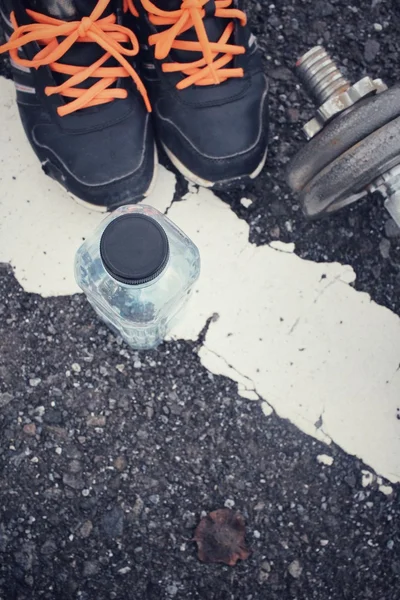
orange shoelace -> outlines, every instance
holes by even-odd
[[[123,9],[124,13],[125,13],[129,11],[135,16],[137,17],[140,15],[139,14],[133,2],[133,0],[123,0]]]
[[[245,13],[235,8],[230,8],[233,0],[215,0],[215,18],[225,18],[230,20],[220,38],[217,42],[211,42],[208,38],[203,21],[205,14],[204,6],[208,0],[183,0],[180,9],[175,11],[162,11],[149,0],[141,0],[143,6],[148,13],[151,23],[157,26],[164,26],[171,25],[171,27],[149,37],[149,44],[155,46],[155,57],[159,60],[165,59],[172,49],[199,52],[203,54],[202,59],[189,63],[165,63],[161,66],[164,72],[182,72],[187,76],[179,82],[176,87],[182,89],[194,85],[209,85],[221,83],[229,78],[243,77],[243,68],[224,68],[237,55],[245,53],[244,47],[228,43],[235,26],[233,20],[238,19],[241,25],[245,27],[247,21]],[[188,41],[178,40],[177,37],[194,26],[199,41]]]
[[[34,22],[28,25],[18,26],[13,12],[10,17],[15,30],[7,43],[0,47],[0,53],[8,51],[13,61],[21,66],[36,68],[47,65],[52,71],[71,76],[59,86],[49,86],[45,88],[46,95],[60,94],[65,97],[74,99],[57,109],[59,115],[64,116],[84,108],[110,102],[116,99],[125,99],[128,94],[127,90],[111,86],[120,78],[132,77],[150,113],[151,107],[146,90],[140,78],[125,56],[131,57],[136,55],[139,50],[138,40],[131,30],[116,23],[116,15],[101,17],[111,0],[99,0],[90,16],[77,21],[68,22],[47,16],[31,10],[26,11]],[[105,54],[91,65],[86,67],[69,65],[56,62],[77,42],[96,43],[105,50]],[[37,42],[42,48],[31,61],[18,56],[18,48],[32,42]],[[98,78],[97,82],[89,88],[75,87],[89,78]],[[113,56],[120,66],[103,67],[104,63]],[[124,0],[124,8],[134,9],[132,0]],[[127,44],[131,47],[126,48],[120,44]],[[60,43],[57,38],[63,38]]]

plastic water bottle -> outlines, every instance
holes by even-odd
[[[181,230],[164,215],[152,207],[141,205],[129,205],[118,209],[105,219],[90,238],[85,241],[76,254],[75,265],[75,276],[77,282],[100,317],[116,334],[121,336],[134,349],[148,349],[157,346],[170,330],[188,299],[200,272],[200,258],[198,248]]]

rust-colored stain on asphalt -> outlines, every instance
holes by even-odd
[[[193,540],[197,542],[198,548],[198,557],[200,561],[207,563],[224,563],[230,566],[234,566],[238,560],[245,560],[250,556],[250,552],[246,546],[245,539],[245,522],[243,516],[238,512],[228,509],[220,509],[210,513],[201,520],[196,530]]]

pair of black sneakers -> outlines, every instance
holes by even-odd
[[[231,186],[256,177],[264,165],[267,145],[267,80],[263,73],[255,39],[246,25],[246,17],[234,0],[67,0],[0,0],[0,9],[6,40],[0,52],[9,51],[19,110],[26,134],[45,171],[83,202],[104,210],[139,201],[149,193],[155,180],[157,163],[156,137],[177,169],[187,178],[197,184],[212,188]]]

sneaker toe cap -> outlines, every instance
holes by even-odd
[[[33,132],[33,140],[42,160],[44,170],[80,198],[91,203],[109,207],[140,200],[150,186],[154,171],[154,141],[150,119],[148,115],[141,125],[140,131],[136,131],[136,122],[132,119],[131,123],[123,121],[107,128],[79,133],[70,133],[62,132],[53,124],[37,124]]]
[[[174,156],[189,172],[211,182],[218,182],[250,176],[255,172],[265,156],[267,144],[268,114],[267,91],[264,77],[264,83],[256,88],[249,87],[248,92],[238,99],[220,105],[195,107],[182,105],[172,113],[167,98],[164,98],[157,104],[159,135],[169,154]]]

